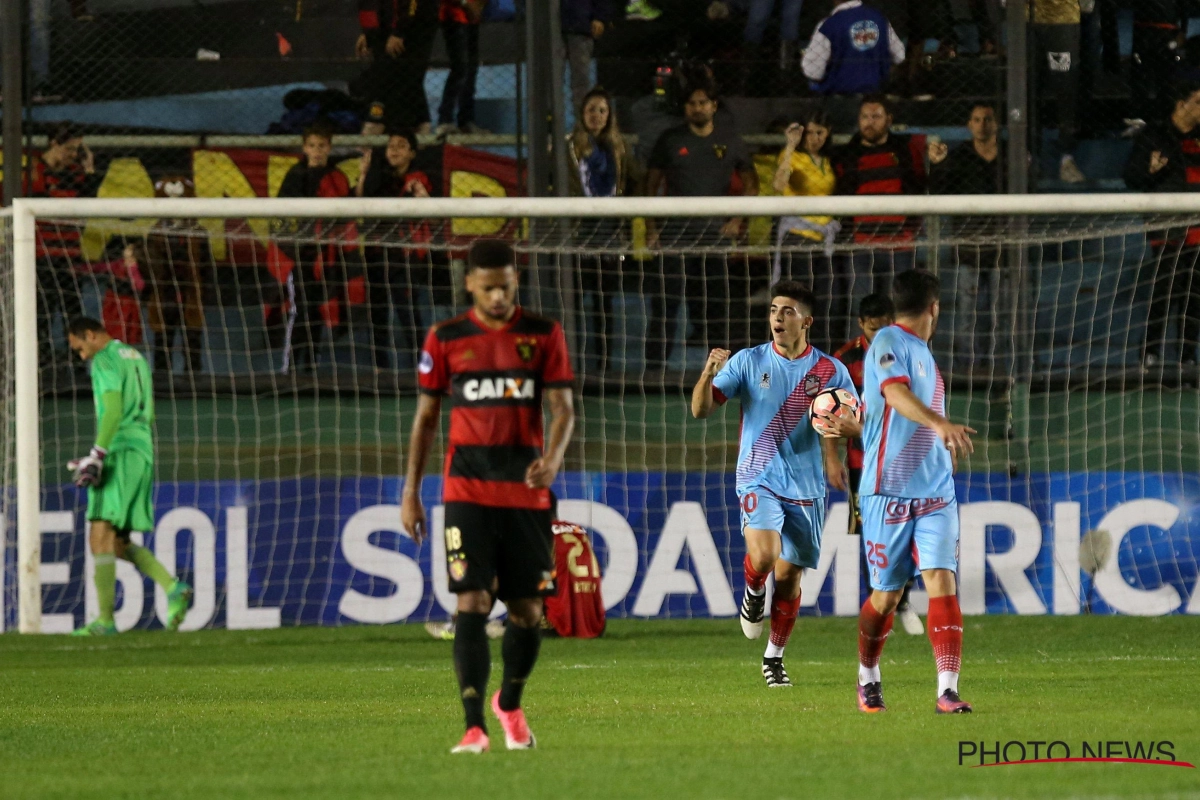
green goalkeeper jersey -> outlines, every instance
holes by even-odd
[[[138,452],[149,460],[153,460],[153,424],[155,416],[151,374],[146,360],[138,350],[115,339],[93,357],[91,373],[97,421],[102,420],[106,411],[104,400],[106,394],[119,392],[121,396],[120,421],[115,435],[108,448],[109,452],[126,450]]]

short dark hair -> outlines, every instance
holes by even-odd
[[[892,297],[897,315],[913,315],[922,313],[940,299],[940,282],[937,276],[924,270],[914,269],[897,274],[893,281]]]
[[[891,102],[885,94],[881,93],[868,93],[863,96],[859,105],[860,111],[864,105],[875,104],[882,106],[886,114],[893,115],[893,108]]]
[[[979,100],[972,103],[969,111],[968,118],[973,114],[976,109],[981,108],[985,108],[991,110],[995,115],[997,112],[996,104],[992,102],[984,100]]]
[[[417,136],[414,130],[408,127],[392,126],[389,125],[385,130],[385,134],[390,138],[395,137],[400,137],[406,139],[415,154],[418,149],[419,145]]]
[[[873,293],[865,296],[860,300],[858,308],[858,319],[868,319],[884,317],[895,318],[895,307],[890,297],[881,293]]]
[[[815,297],[807,285],[796,281],[782,280],[773,285],[770,289],[771,299],[781,296],[797,301],[811,314],[815,306]]]
[[[83,130],[73,122],[65,121],[57,123],[51,131],[49,137],[49,141],[54,144],[62,145],[69,141],[83,138]]]
[[[492,269],[516,266],[515,252],[511,244],[503,240],[483,238],[473,242],[468,253],[468,271],[476,269]]]
[[[82,339],[88,331],[99,333],[107,333],[107,330],[103,322],[94,318],[84,316],[80,316],[71,319],[67,327],[68,334]]]
[[[322,119],[318,119],[307,125],[303,130],[302,141],[306,141],[310,136],[316,136],[331,141],[335,131],[334,127],[328,120]]]
[[[1175,105],[1186,101],[1194,94],[1200,90],[1200,82],[1193,79],[1178,80],[1171,88],[1170,95],[1172,103],[1171,108],[1174,110]]]

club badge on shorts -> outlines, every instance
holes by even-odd
[[[461,582],[465,577],[467,573],[467,564],[463,555],[459,554],[453,554],[448,560],[448,571],[451,578],[457,582]]]

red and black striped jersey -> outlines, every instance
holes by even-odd
[[[528,465],[541,456],[544,442],[542,400],[544,389],[568,387],[575,381],[561,325],[555,321],[518,308],[509,323],[497,331],[484,326],[473,310],[433,327],[427,337],[418,365],[420,391],[431,395],[450,395],[451,411],[449,437],[444,473],[443,502],[468,502],[487,506],[544,510],[550,508],[549,489],[528,489],[523,480]]]
[[[101,177],[95,173],[89,175],[79,163],[69,163],[57,170],[51,169],[38,154],[31,159],[29,170],[25,183],[26,196],[41,198],[70,198],[94,196]],[[37,230],[39,257],[81,259],[80,241],[82,225],[45,220],[39,221]]]
[[[861,398],[863,390],[864,363],[869,344],[865,336],[860,335],[846,343],[835,351],[834,357],[840,360],[846,367],[853,383]],[[855,469],[861,469],[863,464],[864,451],[861,439],[856,438],[848,441],[848,467]]]

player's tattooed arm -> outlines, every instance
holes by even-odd
[[[691,402],[691,410],[694,418],[703,419],[711,414],[716,405],[713,393],[713,380],[727,362],[731,354],[729,350],[715,347],[711,352],[699,379],[694,387]]]
[[[572,391],[569,386],[547,389],[546,395],[551,415],[549,444],[542,456],[532,462],[527,469],[525,482],[528,487],[536,489],[549,488],[562,466],[565,456],[566,449],[573,431],[575,417]]]
[[[401,521],[405,529],[418,545],[426,537],[426,514],[420,499],[420,488],[426,464],[440,420],[441,396],[421,393],[411,433],[406,476],[401,503]]]
[[[973,445],[969,435],[978,432],[974,429],[965,425],[956,424],[936,413],[915,396],[905,383],[892,383],[883,388],[883,392],[886,402],[900,414],[910,420],[933,430],[951,453],[952,457],[957,457],[958,450],[973,453]]]

